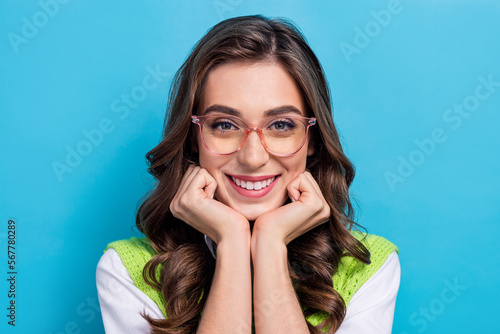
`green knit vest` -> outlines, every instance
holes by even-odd
[[[376,273],[379,268],[384,264],[389,254],[395,251],[399,253],[399,248],[386,239],[382,237],[357,231],[352,231],[353,236],[360,240],[370,252],[370,256],[371,264],[367,265],[350,256],[346,256],[342,257],[339,264],[337,273],[333,275],[333,287],[342,297],[347,306],[354,295],[365,282]],[[143,269],[145,265],[156,253],[147,241],[145,237],[140,238],[132,237],[133,238],[116,241],[108,244],[105,250],[112,248],[118,253],[134,284],[138,288],[142,291],[156,303],[166,318],[166,304],[162,296],[160,291],[154,289],[145,282],[142,275]],[[316,326],[326,319],[327,313],[319,312],[308,317],[307,321],[313,325]],[[160,273],[160,267],[159,265],[156,275],[158,280]]]

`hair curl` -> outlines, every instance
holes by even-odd
[[[333,122],[329,89],[321,65],[302,34],[290,21],[280,18],[271,19],[258,15],[229,18],[214,26],[195,46],[175,76],[169,94],[169,100],[162,141],[147,154],[148,170],[156,180],[155,185],[142,201],[136,216],[136,224],[158,254],[149,261],[142,272],[147,283],[160,290],[166,302],[167,319],[154,319],[147,315],[141,314],[150,323],[153,333],[195,333],[209,292],[215,268],[215,261],[208,249],[201,233],[174,217],[168,209],[188,165],[198,161],[197,153],[192,150],[193,130],[190,116],[196,113],[207,74],[218,65],[233,62],[248,62],[271,61],[278,62],[293,77],[305,99],[309,114],[317,118],[317,127],[312,128],[312,137],[316,152],[308,158],[307,167],[319,185],[323,194],[331,209],[331,216],[328,222],[319,226],[290,242],[287,246],[290,276],[301,306],[305,307],[304,316],[325,311],[328,316],[324,322],[316,327],[308,324],[311,333],[322,333],[321,328],[328,327],[328,333],[335,333],[345,317],[346,306],[341,296],[332,287],[332,275],[336,272],[341,256],[352,256],[365,263],[370,263],[368,250],[350,232],[354,225],[354,211],[350,201],[349,188],[355,174],[355,169],[343,152],[337,131]],[[161,270],[159,281],[154,275],[157,270]]]

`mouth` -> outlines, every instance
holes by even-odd
[[[226,174],[231,185],[236,192],[244,196],[249,197],[260,197],[264,196],[271,191],[274,186],[281,175],[259,176],[258,177],[252,176],[248,176],[232,175]]]

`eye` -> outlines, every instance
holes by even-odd
[[[217,127],[221,130],[231,130],[231,129],[233,125],[231,123],[227,122],[221,122],[214,124],[216,128]]]
[[[270,124],[269,129],[272,131],[284,131],[293,130],[296,126],[295,122],[293,120],[289,119],[278,119],[276,120],[275,120]]]
[[[214,119],[207,122],[207,124],[212,130],[225,131],[230,131],[239,130],[239,126],[236,123],[236,122],[230,119],[226,118],[214,118]]]

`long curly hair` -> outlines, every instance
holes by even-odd
[[[310,333],[322,333],[321,329],[328,328],[328,333],[334,333],[340,326],[345,316],[346,306],[342,297],[333,287],[332,280],[342,256],[352,256],[366,264],[370,264],[370,253],[349,231],[356,225],[349,190],[355,174],[354,166],[344,154],[333,120],[329,88],[321,65],[302,34],[289,20],[281,18],[272,19],[259,15],[232,18],[222,21],[209,30],[195,46],[175,76],[170,91],[162,141],[146,155],[149,167],[148,172],[155,177],[155,185],[143,199],[136,216],[137,227],[145,236],[157,253],[144,267],[143,276],[146,282],[161,292],[166,303],[167,319],[155,319],[145,314],[141,314],[151,325],[152,333],[195,333],[209,293],[215,269],[215,261],[206,244],[202,234],[185,223],[175,218],[169,210],[169,206],[189,165],[198,162],[198,155],[193,149],[194,130],[191,121],[191,115],[197,112],[200,98],[208,73],[217,66],[225,63],[271,61],[280,63],[296,82],[305,100],[310,115],[316,117],[318,126],[311,129],[315,152],[307,161],[307,168],[318,183],[331,211],[330,220],[287,244],[290,276],[305,317],[321,311],[327,315],[326,321],[315,327],[308,323]]]

